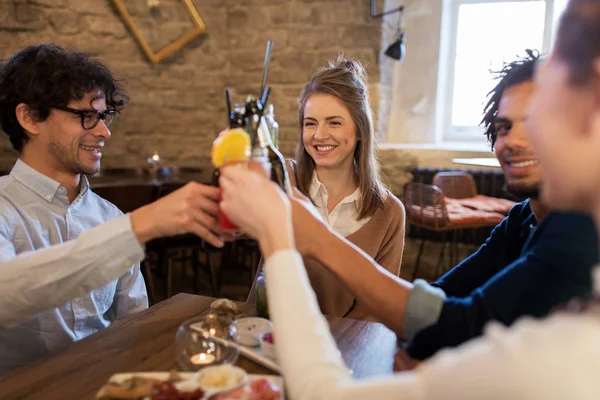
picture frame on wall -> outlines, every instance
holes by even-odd
[[[139,25],[135,20],[135,16],[128,10],[127,6],[128,0],[112,0],[117,11],[141,48],[146,57],[151,63],[155,64],[175,53],[192,41],[202,35],[206,32],[206,27],[196,8],[191,0],[175,0],[181,2],[181,5],[190,17],[193,25],[190,29],[169,43],[163,46],[157,50],[153,49],[147,38],[144,35]],[[155,0],[156,6],[148,6],[149,9],[160,7],[160,2]]]

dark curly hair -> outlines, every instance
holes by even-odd
[[[28,139],[26,132],[17,120],[15,110],[18,105],[23,103],[29,106],[38,122],[47,120],[52,107],[66,107],[70,101],[81,99],[92,90],[101,90],[105,95],[107,108],[120,112],[128,101],[128,97],[107,67],[100,62],[92,59],[85,53],[69,51],[53,44],[42,44],[26,47],[15,54],[0,66],[0,128],[8,135],[14,149],[20,153]]]
[[[526,50],[527,56],[520,58],[516,61],[505,65],[503,69],[495,73],[500,81],[494,89],[488,93],[488,102],[484,109],[484,116],[481,123],[484,127],[487,138],[490,143],[493,151],[497,135],[495,128],[495,122],[497,115],[500,101],[505,91],[509,88],[524,82],[532,81],[534,79],[535,67],[540,57],[539,52],[534,50]]]

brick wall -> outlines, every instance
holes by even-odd
[[[247,94],[257,94],[261,76],[265,44],[268,39],[275,40],[270,80],[277,118],[281,126],[281,145],[284,152],[290,155],[297,140],[297,97],[304,83],[318,65],[340,52],[357,57],[366,64],[373,89],[379,82],[379,56],[381,36],[381,21],[369,19],[369,2],[365,0],[193,0],[207,27],[207,35],[195,40],[173,56],[156,65],[150,65],[109,0],[0,0],[0,57],[5,58],[24,46],[42,42],[51,42],[73,49],[89,52],[104,61],[124,83],[132,99],[121,118],[112,127],[113,136],[107,144],[103,164],[111,167],[134,166],[142,164],[150,151],[157,150],[172,164],[199,166],[207,165],[210,145],[215,135],[226,123],[224,88],[232,88],[235,100],[241,101]],[[155,50],[174,39],[192,25],[179,0],[161,0],[158,12],[149,12],[146,0],[123,0]],[[0,137],[0,169],[10,167],[16,158],[4,134]],[[373,90],[375,103],[378,97],[377,90]]]

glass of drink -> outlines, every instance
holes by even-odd
[[[270,180],[271,174],[271,163],[266,159],[262,160],[252,159],[254,160],[243,161],[239,161],[225,164],[224,166],[234,166],[242,168],[246,168],[253,172],[266,178]],[[238,231],[239,227],[232,223],[219,207],[218,217],[221,228],[227,231]]]

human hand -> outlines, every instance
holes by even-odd
[[[196,235],[218,248],[224,245],[222,238],[216,236],[224,234],[219,226],[217,217],[220,189],[195,182],[190,182],[181,188],[154,202],[131,212],[131,220],[134,232],[141,244],[156,238],[191,233]]]
[[[258,240],[265,259],[273,252],[280,249],[293,247],[292,228],[290,205],[288,198],[274,183],[262,176],[250,170],[236,166],[229,166],[222,168],[220,179],[220,185],[222,192],[222,200],[220,204],[221,209],[233,223],[240,227],[244,232]]]

